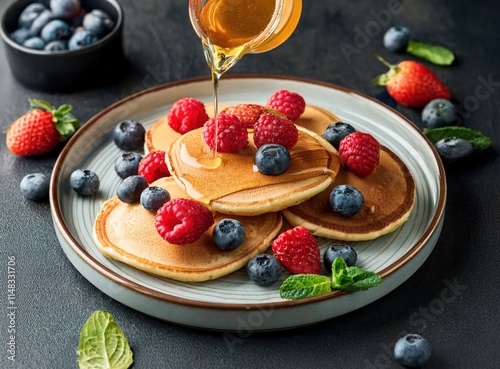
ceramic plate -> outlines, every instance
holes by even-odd
[[[214,281],[199,283],[184,283],[154,276],[101,256],[94,243],[92,232],[93,221],[103,202],[114,195],[120,180],[114,170],[114,162],[121,152],[113,142],[111,132],[115,125],[124,119],[136,119],[148,127],[157,119],[165,115],[175,101],[188,95],[207,103],[213,102],[210,79],[195,79],[159,86],[125,98],[96,115],[81,128],[68,143],[60,155],[53,172],[51,187],[51,207],[56,232],[65,253],[76,269],[100,290],[114,299],[143,313],[175,323],[199,328],[245,332],[284,329],[311,324],[341,315],[366,305],[384,296],[409,278],[424,262],[436,244],[442,227],[446,194],[444,171],[436,152],[418,128],[401,115],[373,99],[353,91],[323,82],[277,76],[246,75],[224,77],[220,85],[220,105],[240,103],[264,103],[271,94],[281,89],[299,92],[307,102],[330,110],[342,120],[353,124],[359,130],[372,133],[403,160],[412,172],[416,183],[416,203],[410,219],[397,231],[373,241],[353,243],[358,252],[359,267],[380,273],[384,280],[382,284],[367,291],[348,294],[336,292],[308,299],[291,301],[281,299],[279,295],[280,280],[273,287],[259,287],[248,279],[245,269]],[[69,175],[77,168],[89,169],[97,173],[101,180],[100,192],[90,197],[77,196],[69,186]],[[327,240],[320,240],[321,248],[327,247]]]

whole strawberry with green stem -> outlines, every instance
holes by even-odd
[[[389,68],[389,71],[377,77],[372,81],[375,85],[386,86],[388,94],[399,104],[409,107],[417,108],[422,107],[431,101],[438,98],[449,100],[451,96],[449,89],[443,84],[433,72],[422,64],[415,61],[407,60],[403,61],[396,65],[392,65],[379,56],[375,54],[376,58]]]
[[[55,149],[58,144],[66,139],[80,127],[80,120],[76,119],[71,113],[72,107],[66,103],[56,109],[49,103],[41,100],[29,99],[31,110],[16,120],[9,128],[6,135],[6,144],[8,149],[14,154],[20,156],[33,156],[46,154]]]

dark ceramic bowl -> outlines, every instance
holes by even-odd
[[[25,7],[34,2],[44,2],[39,0],[17,0],[7,7],[1,16],[0,35],[4,42],[5,52],[12,72],[15,78],[24,85],[32,89],[49,92],[57,92],[65,90],[75,90],[85,87],[91,87],[115,76],[124,70],[125,65],[122,42],[123,14],[121,7],[116,0],[81,0],[81,5],[87,10],[100,9],[106,12],[114,21],[115,25],[111,32],[95,43],[81,49],[72,51],[46,51],[30,49],[22,46],[13,41],[9,36],[17,27],[19,16]]]

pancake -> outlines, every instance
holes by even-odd
[[[415,183],[408,169],[398,156],[385,147],[381,147],[380,163],[372,174],[362,179],[348,170],[341,169],[334,182],[328,189],[307,201],[299,205],[283,210],[283,214],[292,225],[304,225],[313,235],[344,241],[358,241],[371,240],[394,231],[402,225],[408,218],[413,208],[415,199]],[[365,201],[365,206],[359,213],[351,217],[345,217],[333,212],[329,199],[332,189],[339,184],[349,184],[355,187],[363,194]]]
[[[176,245],[166,242],[157,232],[154,224],[155,218],[154,214],[146,210],[139,204],[130,205],[120,201],[117,197],[113,197],[103,204],[94,224],[94,237],[98,248],[103,255],[127,264],[143,271],[156,275],[182,281],[195,282],[210,280],[224,276],[243,267],[254,256],[265,251],[281,228],[282,218],[280,213],[267,213],[256,217],[232,216],[244,224],[246,234],[244,242],[234,250],[222,251],[214,243],[211,236],[213,226],[196,242],[186,245]],[[151,184],[163,187],[169,191],[171,198],[186,197],[185,193],[178,187],[172,178],[163,178]],[[226,216],[215,213],[215,224]]]
[[[189,197],[210,206],[214,210],[225,214],[242,215],[255,215],[278,211],[306,200],[326,189],[334,180],[340,166],[340,160],[337,152],[324,138],[299,126],[299,136],[297,144],[290,150],[291,162],[289,168],[282,174],[275,176],[264,175],[255,168],[254,159],[257,148],[254,144],[251,131],[249,135],[249,144],[245,149],[237,153],[219,153],[215,158],[213,151],[202,143],[201,129],[191,131],[183,135],[170,146],[166,156],[167,165],[172,176]]]

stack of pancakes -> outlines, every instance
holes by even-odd
[[[171,177],[162,179],[152,184],[167,189],[172,198],[187,197],[202,202],[214,212],[216,222],[226,217],[238,219],[244,224],[246,232],[244,244],[232,251],[222,251],[212,241],[210,228],[201,239],[190,245],[173,245],[162,239],[155,229],[154,222],[155,215],[147,211],[139,204],[130,205],[121,202],[115,197],[105,202],[94,223],[94,230],[97,246],[104,255],[153,274],[184,281],[206,281],[226,275],[242,267],[254,256],[265,251],[283,227],[303,225],[315,235],[343,241],[357,241],[373,239],[398,229],[408,218],[415,202],[415,183],[406,165],[386,147],[381,148],[380,164],[370,176],[361,178],[342,167],[338,153],[321,135],[328,125],[339,120],[335,115],[319,107],[309,105],[296,123],[299,129],[299,141],[290,151],[292,160],[289,169],[280,176],[266,176],[256,170],[254,156],[257,149],[253,144],[252,132],[249,132],[249,146],[239,153],[220,153],[215,157],[212,150],[202,143],[200,129],[181,135],[171,129],[166,118],[159,119],[146,133],[145,151],[165,150]],[[340,184],[351,184],[363,193],[365,205],[361,212],[351,217],[345,217],[333,212],[329,200],[331,189]]]

